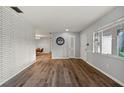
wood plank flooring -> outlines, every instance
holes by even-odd
[[[37,62],[32,65],[10,80],[6,82],[6,83],[1,86],[4,87],[118,87],[121,86],[103,74],[101,73],[97,70],[87,64],[87,63],[80,59],[51,59],[51,55],[49,54],[42,54],[39,56],[37,56]]]

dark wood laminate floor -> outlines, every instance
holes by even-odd
[[[10,80],[6,82],[6,83],[1,86],[6,87],[60,87],[58,86],[63,87],[102,87],[107,86],[112,87],[121,86],[109,78],[92,67],[87,64],[87,63],[80,59],[51,59],[51,55],[49,54],[42,54],[39,56],[37,56],[37,62],[23,71],[19,74]]]

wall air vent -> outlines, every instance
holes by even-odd
[[[18,13],[24,13],[17,7],[10,7]]]

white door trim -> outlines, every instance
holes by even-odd
[[[75,58],[75,37],[74,35],[69,35],[68,40],[68,58]],[[74,56],[70,56],[70,43],[69,43],[71,38],[73,38],[74,42],[73,43],[74,46],[73,47],[74,55],[73,53]]]

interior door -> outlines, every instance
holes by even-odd
[[[81,48],[80,53],[82,54],[80,54],[82,59],[86,61],[87,61],[87,47],[88,49],[87,44],[87,34],[83,34],[81,37]]]
[[[68,57],[70,58],[74,58],[75,56],[75,36],[70,35],[68,39]]]

